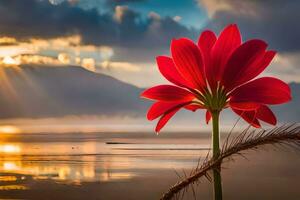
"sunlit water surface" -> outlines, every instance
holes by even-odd
[[[152,133],[70,133],[66,134],[27,134],[3,135],[0,145],[0,197],[10,199],[83,199],[88,195],[89,199],[142,199],[156,199],[173,184],[180,179],[177,174],[183,177],[192,169],[196,167],[198,162],[204,159],[209,150],[210,145],[208,133],[203,135],[190,133],[185,135],[178,133],[171,133],[166,136],[157,136]],[[277,182],[293,184],[299,174],[295,172],[287,178],[285,173],[291,174],[290,170],[299,169],[300,158],[296,152],[289,154],[298,168],[285,163],[286,155],[277,156],[273,151],[264,153],[270,160],[270,155],[274,156],[273,162],[277,168],[271,167],[265,177],[261,177],[261,167],[269,167],[270,163],[262,161],[263,157],[254,158],[252,162],[240,160],[238,167],[232,164],[232,169],[224,170],[224,180],[228,179],[228,186],[234,185],[232,178],[236,175],[231,172],[236,168],[244,169],[256,163],[255,167],[246,174],[237,172],[235,180],[237,187],[244,184],[244,190],[249,187],[249,193],[253,190],[251,180],[257,179],[262,186],[275,178],[274,189],[273,193],[284,194],[288,192],[291,200],[300,197],[291,185],[288,191],[282,186],[282,192],[276,190]],[[204,198],[211,198],[211,190],[210,183],[204,179],[197,193]],[[270,187],[266,184],[266,194],[270,194]],[[262,199],[272,197],[262,195]],[[241,178],[249,175],[248,180]],[[190,199],[189,193],[184,198]],[[257,197],[246,196],[250,199]],[[233,195],[230,191],[227,196]],[[248,155],[253,158],[253,154]],[[257,176],[250,175],[251,173]]]

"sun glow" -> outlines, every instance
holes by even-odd
[[[17,65],[20,65],[20,62],[10,56],[5,56],[2,61],[4,63],[2,64],[9,65],[15,65],[13,66]]]
[[[51,39],[37,39],[33,38],[25,41],[18,40],[12,37],[0,37],[0,65],[6,67],[11,67],[27,65],[36,65],[41,66],[45,65],[50,66],[60,66],[71,65],[80,66],[92,72],[96,72],[96,68],[104,66],[103,69],[114,69],[118,68],[133,71],[138,71],[139,69],[129,63],[121,62],[109,62],[109,66],[105,61],[108,61],[114,55],[114,51],[112,47],[103,45],[88,45],[83,43],[80,35],[72,35],[65,37],[59,37]]]

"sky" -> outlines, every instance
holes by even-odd
[[[0,119],[0,127],[5,124],[5,130],[9,130],[6,125],[16,125],[16,118],[31,118],[36,122],[30,121],[24,124],[38,124],[35,119],[46,117],[53,121],[52,117],[60,117],[73,120],[78,117],[89,116],[96,116],[96,123],[100,122],[98,114],[105,118],[103,124],[108,124],[107,119],[113,127],[123,120],[126,126],[131,123],[149,125],[144,116],[149,103],[140,99],[139,95],[143,88],[152,86],[167,82],[158,71],[155,56],[164,55],[170,55],[170,41],[175,38],[188,37],[196,42],[201,32],[207,29],[213,30],[217,35],[229,24],[237,24],[241,31],[243,41],[255,38],[262,39],[268,43],[268,49],[278,51],[276,56],[266,71],[262,75],[277,77],[289,83],[300,82],[300,23],[300,1],[270,0],[107,0],[0,0],[0,102],[1,106]],[[298,84],[290,84],[294,87],[292,104],[277,110],[285,121],[298,120],[299,110],[297,106],[299,93]],[[201,121],[201,127],[205,126],[203,116],[197,113],[191,118],[191,112],[185,112],[172,122],[174,127],[182,124],[185,129],[187,123],[198,128],[198,122]],[[39,72],[25,68],[29,65],[42,68]],[[234,116],[225,114],[227,120],[231,124]],[[122,82],[101,75],[102,73],[114,77]],[[23,77],[28,86],[23,85],[21,81]],[[13,121],[2,121],[5,117]],[[19,79],[16,74],[23,75]],[[142,116],[142,121],[136,120]],[[55,70],[48,69],[55,66]],[[15,74],[10,72],[15,70]]]
[[[269,44],[269,48],[276,50],[278,54],[265,74],[278,77],[288,82],[300,82],[300,69],[298,65],[300,58],[300,26],[298,22],[299,16],[300,1],[270,0],[244,0],[240,1],[234,0],[175,0],[171,1],[161,0],[28,0],[24,1],[14,0],[0,0],[0,61],[6,66],[26,64],[39,64],[39,66],[57,66],[64,65],[81,66],[91,71],[107,74],[140,87],[147,87],[156,84],[165,82],[156,68],[155,57],[159,55],[169,55],[170,40],[174,38],[187,37],[197,40],[198,35],[205,29],[211,29],[218,34],[227,24],[236,23],[240,27],[244,41],[251,38],[262,38]]]

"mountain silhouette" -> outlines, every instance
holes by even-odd
[[[28,117],[32,118],[39,117],[55,117],[69,115],[127,115],[134,116],[139,115],[146,110],[147,104],[139,98],[142,89],[118,80],[112,77],[102,74],[97,74],[80,67],[72,66],[65,67],[61,66],[49,67],[32,66],[1,68],[2,78],[0,81],[0,118],[21,118]]]
[[[0,71],[1,75],[0,84],[0,118],[28,118],[51,117],[60,117],[68,115],[88,115],[119,116],[144,117],[147,110],[151,102],[140,98],[139,96],[143,89],[121,81],[106,75],[91,72],[83,68],[75,66],[30,66],[27,65],[19,67],[1,67]],[[296,122],[300,121],[300,109],[299,105],[300,99],[300,83],[291,83],[290,86],[292,90],[292,101],[286,104],[272,106],[272,110],[274,111],[280,122]],[[178,113],[178,119],[186,119],[188,112]],[[224,114],[226,119],[233,119],[233,113],[226,111]],[[198,120],[196,115],[193,117],[189,115],[191,120]]]

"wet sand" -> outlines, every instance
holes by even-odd
[[[44,134],[6,135],[0,143],[0,199],[7,199],[133,199],[157,199],[172,185],[179,180],[175,170],[183,177],[183,170],[187,173],[196,166],[199,158],[205,156],[209,147],[209,134],[189,133],[184,134],[174,133],[157,136],[152,133],[94,133],[84,134],[79,133],[75,134]],[[299,181],[300,175],[300,152],[293,150],[274,149],[273,147],[268,146],[259,151],[251,151],[246,154],[248,160],[241,157],[236,157],[235,161],[224,163],[222,172],[224,199],[300,199]],[[197,199],[212,199],[212,184],[203,177],[195,187]],[[185,194],[184,199],[193,199],[192,189]]]

